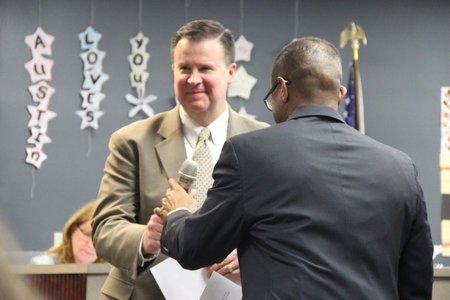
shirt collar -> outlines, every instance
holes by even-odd
[[[226,140],[228,125],[229,115],[229,111],[228,104],[226,104],[226,107],[223,113],[215,120],[206,127],[211,131],[211,135],[210,139],[215,146],[221,142]],[[199,125],[192,119],[181,105],[179,110],[183,133],[189,144],[194,148],[197,142],[198,136],[203,127]]]
[[[342,117],[336,110],[331,107],[326,105],[321,105],[313,104],[311,105],[305,105],[298,108],[293,112],[289,118],[289,119],[293,119],[312,116],[324,116],[332,118],[337,120],[343,123],[345,123],[345,122]]]

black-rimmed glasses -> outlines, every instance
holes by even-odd
[[[268,110],[272,111],[272,98],[268,99],[273,93],[275,91],[279,84],[279,83],[278,79],[276,82],[271,88],[263,99],[266,106]],[[284,81],[286,85],[290,85],[290,81],[288,80],[284,80]]]

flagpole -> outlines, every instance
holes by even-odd
[[[359,64],[358,59],[353,57],[353,60],[352,69],[354,81],[355,97],[355,117],[356,129],[362,132],[363,133],[365,133],[364,126],[362,122],[362,118],[361,99],[360,85],[359,78]]]
[[[355,107],[355,123],[356,129],[364,133],[365,131],[362,102],[362,89],[360,81],[359,64],[359,40],[361,39],[364,45],[368,44],[367,43],[367,39],[364,30],[353,22],[350,22],[348,27],[343,30],[340,35],[340,47],[344,48],[348,41],[351,41],[352,57],[352,68],[354,85]]]

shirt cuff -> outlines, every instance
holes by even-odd
[[[175,209],[171,211],[167,214],[168,216],[175,212],[182,210],[185,210],[192,214],[193,212],[192,213],[189,209],[185,208],[178,208],[176,209]]]
[[[138,264],[140,267],[144,267],[145,264],[152,261],[160,254],[160,250],[158,250],[158,252],[154,254],[151,254],[143,255],[142,250],[143,235],[142,236],[139,245],[138,251],[138,255],[139,259]]]

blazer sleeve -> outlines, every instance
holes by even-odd
[[[138,249],[141,237],[145,229],[145,225],[136,224],[136,214],[139,208],[138,175],[138,167],[137,154],[135,148],[132,143],[125,140],[120,134],[120,132],[115,132],[111,137],[109,145],[110,153],[106,161],[104,173],[100,186],[98,197],[99,204],[94,214],[94,218],[92,223],[93,229],[93,240],[98,256],[101,257],[123,271],[132,278],[136,279],[139,272],[138,265]]]
[[[422,299],[432,299],[433,269],[432,257],[433,253],[433,245],[430,231],[430,227],[427,218],[426,204],[424,200],[422,190],[417,180],[417,170],[413,164],[415,175],[415,184],[417,193],[417,197],[415,203],[415,215],[409,232],[409,236],[403,248],[399,264],[399,275],[398,283],[399,299],[417,300]]]
[[[179,211],[169,215],[161,237],[162,252],[175,259],[186,269],[196,269],[222,261],[230,252],[238,246],[244,235],[246,225],[244,219],[245,212],[243,208],[242,185],[240,178],[239,164],[233,146],[230,141],[226,141],[223,147],[221,155],[213,173],[214,185],[208,192],[207,198],[202,207],[193,214],[183,211]]]

